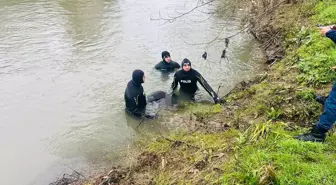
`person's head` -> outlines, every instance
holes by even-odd
[[[191,62],[186,58],[184,59],[183,59],[182,63],[182,67],[185,72],[186,72],[190,71],[191,67]]]
[[[163,51],[161,55],[163,60],[164,61],[168,63],[172,62],[171,61],[171,57],[169,52],[167,51]]]
[[[132,79],[134,83],[139,84],[140,84],[145,82],[145,76],[143,71],[138,69],[136,70],[134,70],[132,74]]]

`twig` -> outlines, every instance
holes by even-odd
[[[141,125],[146,118],[145,115],[140,121],[138,125],[135,127],[137,128]],[[165,106],[163,106],[156,112],[155,117],[156,117],[163,108]]]
[[[140,121],[138,125],[135,127],[138,128],[140,126],[145,119],[145,117],[143,117]]]
[[[219,92],[219,91],[222,86],[222,83],[220,83],[219,87],[218,85],[217,96]]]
[[[85,176],[74,169],[68,166],[63,163],[59,162],[61,164],[68,168],[79,175],[85,178],[87,178]]]
[[[175,16],[174,17],[168,16],[171,18],[163,18],[160,13],[159,11],[159,18],[150,18],[150,20],[163,20],[167,21],[164,23],[172,22],[192,12],[197,9],[207,5],[217,0],[210,0],[210,1],[200,4],[199,3],[200,1],[197,2],[197,5],[190,10],[186,12],[181,13],[177,12],[178,13],[181,15]]]

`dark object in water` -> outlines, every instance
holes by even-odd
[[[225,38],[225,47],[227,48],[229,44],[229,38]]]
[[[207,52],[203,52],[205,53],[202,55],[202,57],[205,61],[207,58]]]
[[[226,58],[226,50],[225,48],[222,52],[221,58]]]
[[[157,101],[161,99],[166,97],[166,93],[163,91],[156,91],[147,96],[147,101],[150,102]]]

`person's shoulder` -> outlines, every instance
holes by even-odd
[[[127,83],[126,91],[129,92],[133,91],[136,87],[135,86],[132,81],[132,80]]]
[[[174,61],[171,62],[171,63],[176,66],[180,66],[180,64],[178,62]]]
[[[127,87],[134,85],[133,84],[131,79],[127,84]]]
[[[179,63],[175,61],[171,61],[172,64],[179,64]]]
[[[200,73],[196,70],[192,68],[191,67],[191,72],[195,74],[200,75]]]
[[[129,81],[127,84],[125,91],[125,94],[129,96],[133,88],[133,84],[132,81]]]
[[[155,66],[156,69],[161,69],[163,66],[162,67],[163,63],[161,60],[160,62],[158,62]]]
[[[183,72],[182,68],[181,70],[176,71],[175,75],[179,75],[183,73]]]

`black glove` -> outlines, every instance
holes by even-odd
[[[221,100],[217,97],[215,98],[214,99],[215,104],[217,104],[221,102]]]

